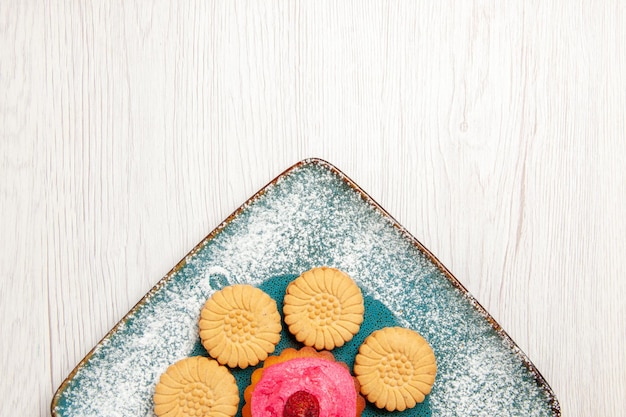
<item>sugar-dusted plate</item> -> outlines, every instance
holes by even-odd
[[[554,393],[532,363],[493,319],[437,259],[353,182],[331,164],[318,159],[308,159],[294,165],[251,198],[199,244],[132,309],[78,365],[56,392],[51,406],[53,416],[152,416],[154,387],[161,373],[172,363],[186,356],[206,355],[197,337],[197,321],[201,307],[213,292],[229,284],[250,283],[267,291],[281,306],[286,284],[306,269],[323,265],[332,266],[348,272],[363,290],[366,303],[365,321],[360,331],[351,342],[334,351],[336,357],[352,366],[360,343],[374,330],[390,325],[398,325],[418,330],[432,345],[438,362],[438,374],[432,392],[423,403],[410,410],[393,413],[402,416],[560,416],[560,408]],[[248,385],[252,369],[233,371],[241,392]],[[299,344],[284,331],[276,351]],[[363,416],[389,415],[368,404]]]

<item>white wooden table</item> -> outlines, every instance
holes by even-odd
[[[252,194],[291,164],[308,157],[321,157],[338,166],[376,200],[442,261],[506,330],[539,369],[556,392],[565,416],[623,416],[626,409],[626,213],[626,1],[426,2],[402,1],[243,2],[167,1],[114,2],[0,1],[0,357],[0,415],[48,415],[52,394],[77,363],[135,303],[197,243]]]

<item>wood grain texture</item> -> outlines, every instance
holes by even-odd
[[[566,416],[621,416],[626,407],[625,307],[626,233],[626,2],[519,1],[506,2],[320,1],[148,2],[0,1],[0,265],[2,364],[0,415],[47,415],[52,393],[83,356],[190,249],[258,189],[290,165],[306,157],[323,157],[345,172],[434,253],[476,297],[530,357],[555,390]]]

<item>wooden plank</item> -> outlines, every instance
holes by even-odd
[[[0,392],[4,400],[0,403],[0,415],[45,415],[48,409],[47,399],[52,395],[51,365],[48,288],[50,284],[45,234],[47,224],[45,198],[47,192],[46,185],[45,136],[37,117],[44,111],[42,91],[45,87],[45,63],[43,51],[43,14],[34,4],[17,2],[13,4],[0,6],[0,224],[0,332],[2,338],[0,345],[0,368],[4,374],[0,381]]]

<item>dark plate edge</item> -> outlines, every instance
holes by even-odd
[[[448,269],[438,260],[434,254],[409,232],[390,214],[379,204],[353,181],[338,169],[328,162],[318,158],[314,158],[301,162],[314,162],[325,166],[339,176],[354,190],[359,193],[363,200],[380,212],[384,217],[391,221],[391,224],[420,251],[426,255],[429,260],[433,262],[448,279],[492,326],[497,333],[502,337],[504,341],[521,359],[529,371],[536,379],[537,384],[543,388],[547,393],[554,417],[561,417],[561,412],[560,405],[553,390],[539,371],[526,355],[500,325]]]
[[[60,397],[78,371],[91,357],[99,346],[110,337],[151,297],[178,271],[186,264],[188,259],[199,251],[247,207],[264,194],[271,187],[292,171],[305,165],[316,164],[324,167],[342,179],[368,203],[384,217],[389,220],[394,227],[420,251],[426,255],[428,259],[434,263],[447,278],[468,300],[488,322],[492,325],[494,329],[522,360],[527,369],[535,376],[537,384],[546,390],[554,417],[561,417],[561,411],[559,403],[554,392],[545,379],[528,357],[476,299],[469,292],[460,282],[421,242],[412,235],[392,216],[370,196],[346,175],[332,164],[320,158],[307,158],[296,163],[282,172],[247,200],[224,220],[201,241],[180,261],[146,294],[134,306],[86,355],[74,368],[61,384],[54,394],[51,404],[51,413],[52,417],[58,417],[56,410]]]

